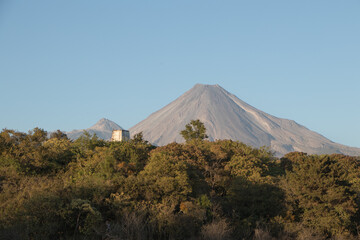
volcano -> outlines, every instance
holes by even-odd
[[[323,136],[291,120],[279,118],[266,113],[253,107],[227,91],[218,85],[209,85],[197,84],[191,89],[166,106],[150,115],[149,117],[132,127],[130,130],[131,136],[142,131],[144,139],[158,146],[165,145],[172,142],[185,142],[180,133],[191,120],[198,119],[204,123],[207,130],[208,140],[212,141],[218,139],[228,139],[241,141],[254,147],[269,146],[276,155],[280,156],[293,151],[305,152],[311,154],[323,154],[338,153],[356,156],[360,155],[360,148],[354,148],[335,143]]]

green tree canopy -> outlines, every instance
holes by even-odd
[[[54,132],[53,131],[50,135],[50,138],[64,139],[68,139],[67,135],[65,135],[67,134],[59,130],[58,130]]]
[[[186,142],[189,142],[191,140],[203,140],[208,137],[206,134],[206,129],[203,123],[198,119],[196,120],[191,120],[190,123],[185,126],[185,129],[180,132]]]
[[[302,155],[300,159],[297,155],[291,171],[287,171],[283,183],[283,187],[286,191],[288,204],[288,213],[291,213],[291,217],[300,222],[305,226],[314,229],[320,233],[325,235],[332,236],[346,232],[351,228],[356,212],[356,194],[351,188],[351,184],[347,178],[348,170],[342,167],[340,163],[332,157],[328,155],[309,155],[311,156]]]

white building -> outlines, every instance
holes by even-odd
[[[113,130],[112,132],[112,136],[110,141],[126,141],[130,140],[130,134],[128,130]]]

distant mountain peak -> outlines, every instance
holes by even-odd
[[[101,118],[97,123],[103,122],[107,122],[110,121],[111,122],[109,119],[105,118]]]
[[[101,118],[100,120],[95,123],[92,127],[100,127],[108,129],[113,128],[119,129],[117,128],[124,129],[118,125],[114,122],[106,118]]]
[[[134,126],[130,129],[131,135],[142,132],[145,139],[154,144],[159,145],[165,145],[172,142],[183,142],[180,132],[190,120],[199,119],[204,123],[210,140],[221,139],[227,139],[238,140],[255,147],[268,146],[279,155],[282,155],[292,151],[300,151],[310,153],[342,153],[350,155],[360,155],[360,149],[348,147],[335,143],[315,132],[311,131],[305,127],[298,124],[291,120],[278,118],[257,109],[246,103],[227,91],[219,85],[197,84],[168,105],[152,114],[147,118]]]
[[[78,130],[74,130],[66,133],[70,139],[76,139],[82,135],[84,131],[84,130],[88,132],[92,135],[95,134],[100,138],[104,139],[105,140],[109,140],[111,137],[113,129],[114,130],[122,130],[124,129],[114,122],[110,120],[105,118],[102,118],[92,126],[90,128]]]
[[[105,118],[101,118],[96,124],[89,128],[92,129],[93,129],[112,130],[119,130],[124,129],[114,122],[110,120]]]

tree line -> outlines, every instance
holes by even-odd
[[[267,148],[254,148],[238,141],[225,140],[207,141],[206,129],[199,120],[192,120],[181,133],[186,143],[172,143],[158,148],[144,140],[141,133],[126,142],[108,142],[86,133],[72,142],[61,130],[50,134],[38,127],[27,133],[4,129],[0,134],[0,239],[195,239],[359,239],[360,179],[359,158],[339,154],[325,155],[310,155],[294,151],[279,159]]]

